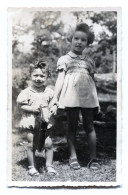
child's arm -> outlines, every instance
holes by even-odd
[[[19,105],[20,109],[20,110],[31,113],[38,114],[40,112],[39,108],[33,106],[25,105],[21,105],[23,104]]]
[[[57,104],[63,85],[65,76],[65,71],[64,70],[60,70],[58,76],[55,86],[53,99],[51,101],[49,105],[50,108],[54,106],[56,104]]]
[[[35,107],[32,105],[32,101],[30,104],[29,90],[30,92],[29,88],[29,87],[25,89],[21,91],[21,92],[18,96],[16,101],[17,103],[17,105],[20,111],[22,111],[30,113],[36,113],[34,114],[38,113],[37,114],[41,111],[37,108],[39,107]]]

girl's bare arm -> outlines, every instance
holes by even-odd
[[[50,107],[51,107],[55,104],[56,104],[58,100],[63,86],[65,76],[65,72],[66,71],[62,70],[60,71],[59,72],[58,77],[55,85],[54,94],[53,98],[50,103],[49,106]]]

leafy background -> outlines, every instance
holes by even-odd
[[[83,51],[90,56],[95,60],[97,72],[96,76],[97,86],[98,93],[100,102],[116,102],[116,71],[117,63],[116,59],[117,41],[117,12],[107,11],[94,12],[94,11],[55,11],[45,11],[41,9],[29,9],[23,8],[21,9],[11,9],[10,11],[12,18],[12,67],[13,69],[12,82],[13,124],[14,126],[17,120],[18,121],[18,116],[16,105],[16,99],[21,90],[28,86],[29,81],[30,77],[28,70],[29,65],[34,62],[37,58],[46,56],[49,61],[52,75],[51,82],[54,86],[56,79],[57,75],[56,70],[56,63],[59,57],[67,53],[70,49],[70,43],[67,41],[73,28],[80,22],[85,22],[91,27],[95,34],[95,42]]]

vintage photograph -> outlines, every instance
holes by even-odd
[[[116,186],[120,185],[121,169],[121,84],[121,55],[120,51],[121,43],[121,8],[115,8],[58,8],[8,8],[8,109],[8,116],[9,120],[8,131],[8,185],[11,186],[66,186]]]

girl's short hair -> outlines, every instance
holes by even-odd
[[[76,28],[74,30],[70,31],[70,33],[68,35],[67,39],[70,43],[71,42],[74,34],[74,32],[79,31],[81,31],[87,34],[88,38],[87,45],[92,44],[94,40],[95,36],[93,32],[90,28],[86,23],[79,23],[81,24],[77,24]]]
[[[41,69],[41,70],[46,72],[47,76],[50,77],[51,75],[48,62],[47,63],[46,59],[42,58],[40,59],[38,59],[35,63],[31,64],[30,65],[30,74],[32,74],[32,72],[36,69]]]

